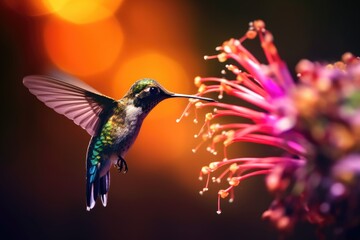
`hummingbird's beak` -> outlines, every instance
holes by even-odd
[[[211,102],[215,102],[215,100],[210,98],[202,97],[194,95],[179,94],[171,93],[169,94],[169,98],[186,98],[195,99]]]

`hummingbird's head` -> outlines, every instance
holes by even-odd
[[[137,81],[134,83],[125,97],[133,100],[134,107],[141,107],[146,112],[150,111],[154,107],[160,102],[165,99],[170,98],[178,97],[183,98],[191,98],[203,100],[208,101],[214,101],[213,99],[200,97],[199,96],[191,95],[176,94],[168,91],[164,88],[157,82],[152,79],[146,78]]]

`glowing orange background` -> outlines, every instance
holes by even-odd
[[[85,155],[89,137],[87,133],[67,119],[59,115],[38,101],[22,84],[22,77],[32,74],[50,74],[57,69],[81,79],[105,94],[118,99],[122,97],[134,81],[147,76],[157,80],[170,91],[191,94],[196,92],[192,79],[198,75],[219,76],[223,66],[215,61],[204,63],[201,56],[215,53],[214,48],[229,37],[239,37],[246,31],[248,22],[258,18],[264,19],[274,34],[280,53],[292,70],[300,58],[321,59],[336,59],[349,49],[359,56],[360,33],[356,31],[360,16],[353,7],[342,4],[327,3],[325,10],[322,2],[247,1],[135,0],[0,0],[0,57],[2,117],[3,121],[0,168],[0,239],[113,239],[276,239],[276,234],[260,217],[271,201],[261,178],[251,179],[237,189],[235,201],[232,205],[224,201],[222,205],[223,215],[216,216],[216,185],[212,185],[209,192],[201,198],[198,193],[205,183],[197,181],[201,166],[217,158],[202,149],[196,155],[190,151],[199,141],[193,138],[199,127],[193,124],[192,116],[179,123],[175,122],[188,102],[183,99],[172,99],[163,102],[152,111],[145,121],[137,141],[126,157],[130,171],[125,175],[112,170],[109,204],[105,209],[98,203],[92,212],[85,212]],[[302,226],[295,233],[293,239],[315,239],[307,230],[312,227]],[[246,155],[255,150],[248,145],[230,149],[230,153]]]

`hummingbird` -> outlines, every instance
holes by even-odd
[[[193,95],[177,94],[168,91],[164,88],[156,81],[152,79],[146,78],[136,81],[125,95],[121,99],[117,100],[102,94],[90,86],[80,80],[67,78],[61,80],[50,76],[34,75],[24,77],[23,83],[29,90],[33,94],[46,105],[61,114],[72,120],[78,125],[87,131],[91,137],[86,156],[86,208],[89,212],[94,207],[97,199],[100,196],[102,204],[105,207],[108,201],[108,193],[110,185],[110,168],[113,163],[119,171],[125,173],[129,170],[124,157],[128,150],[133,144],[137,137],[144,119],[155,106],[162,101],[169,98],[188,98],[209,101],[215,101],[212,99]]]

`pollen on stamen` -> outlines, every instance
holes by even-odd
[[[225,62],[227,59],[227,54],[225,53],[221,53],[217,55],[218,61],[221,62]]]
[[[246,37],[249,39],[253,39],[257,36],[257,32],[251,29],[252,30],[248,30],[246,34]]]
[[[204,60],[214,59],[218,58],[218,55],[214,55],[210,56],[209,55],[205,55],[204,58]]]
[[[232,129],[231,131],[227,131],[225,135],[226,137],[226,138],[223,143],[225,147],[229,146],[233,141],[235,133]]]
[[[220,127],[220,124],[212,124],[210,127],[210,129],[212,132],[213,133],[217,131]]]
[[[205,121],[209,121],[213,118],[213,114],[211,113],[207,113],[205,116]]]
[[[209,164],[209,168],[214,171],[215,170],[219,167],[218,166],[219,162],[212,162]]]
[[[220,215],[222,213],[221,210],[217,210],[216,213]]]
[[[223,99],[223,94],[221,92],[218,96],[218,99],[221,99],[219,100]]]
[[[187,117],[189,114],[189,112],[187,111],[191,103],[189,103],[189,104],[186,109],[185,109],[181,115],[177,120],[176,118],[176,123],[179,123],[182,119],[183,117]]]
[[[203,166],[201,170],[202,174],[206,174],[205,175],[210,173],[211,169],[207,166],[204,166],[204,168]]]
[[[237,164],[235,163],[234,163],[230,165],[229,170],[233,173],[235,173],[238,169],[239,168]]]
[[[208,148],[206,150],[212,154],[215,155],[217,155],[217,153],[214,148],[210,147],[206,147]]]
[[[223,51],[227,53],[231,53],[232,51],[231,47],[229,45],[225,45],[223,48]]]
[[[265,29],[265,22],[261,20],[255,20],[254,22],[253,20],[253,25],[255,29],[259,31],[260,30]]]
[[[205,84],[201,84],[198,88],[198,93],[200,93],[200,94],[204,92],[206,89],[206,85]]]
[[[224,199],[225,198],[229,195],[229,192],[225,190],[219,190],[218,194],[220,197]]]
[[[200,76],[196,76],[194,79],[194,83],[196,87],[200,87],[201,83],[201,77]]]
[[[187,100],[191,103],[195,103],[199,101],[198,99],[191,98]]]
[[[237,178],[231,178],[229,182],[229,185],[234,186],[238,186],[240,182],[241,181]]]
[[[196,108],[200,108],[204,105],[203,104],[202,102],[199,102],[195,103],[195,105]]]
[[[236,75],[240,74],[241,72],[241,70],[240,70],[235,66],[231,64],[228,64],[227,66],[226,64],[226,68],[230,71]]]

